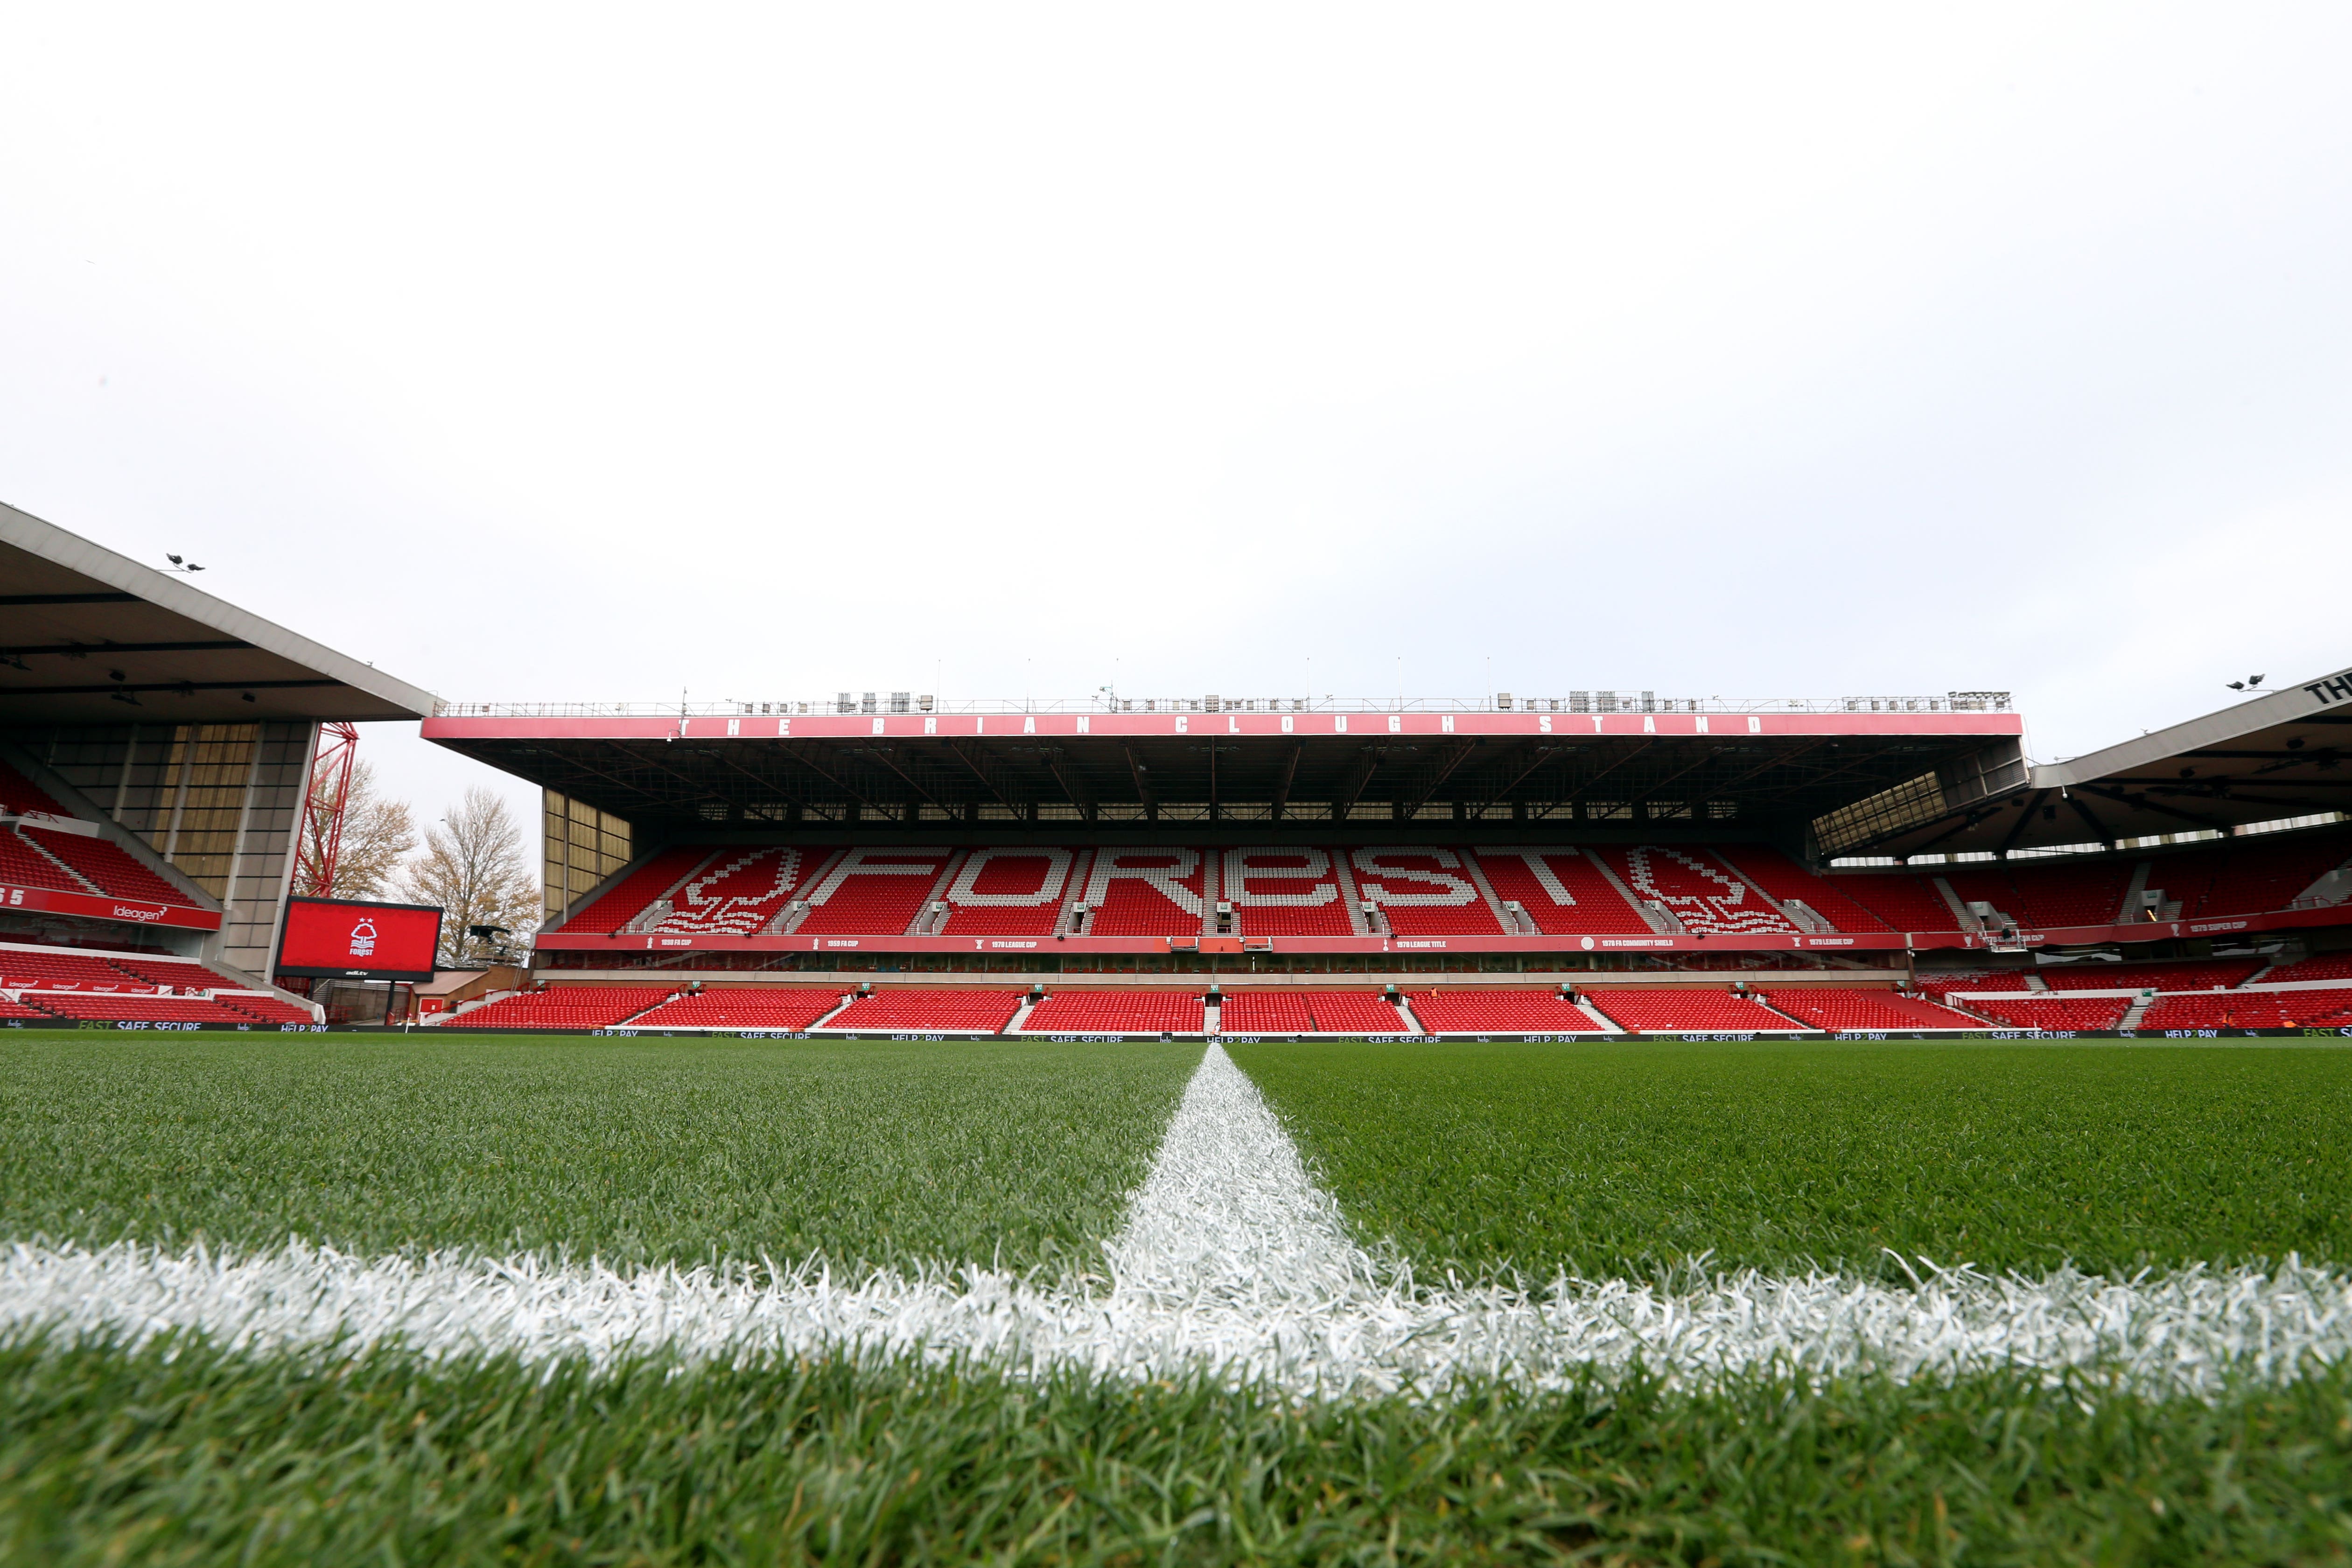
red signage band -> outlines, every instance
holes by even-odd
[[[222,914],[214,911],[135,900],[50,889],[0,886],[0,908],[73,915],[129,924],[160,926],[217,931],[223,923]]]
[[[425,979],[433,975],[443,913],[440,907],[360,901],[291,898],[287,902],[277,970],[285,974],[375,979]]]
[[[1096,736],[1127,740],[1199,735],[1361,739],[1387,735],[1694,737],[1867,735],[1967,737],[2022,735],[2022,717],[2013,712],[1866,712],[1752,714],[1485,712],[1402,712],[996,714],[859,714],[565,718],[532,717],[442,717],[425,720],[422,733],[429,740],[764,740]]]

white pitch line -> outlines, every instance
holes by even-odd
[[[20,1242],[0,1252],[0,1325],[145,1336],[184,1329],[246,1348],[357,1345],[395,1338],[429,1355],[504,1352],[531,1362],[661,1350],[693,1357],[859,1351],[973,1359],[1024,1372],[1070,1365],[1121,1376],[1165,1376],[1200,1368],[1310,1394],[1439,1393],[1464,1377],[1497,1377],[1540,1387],[1640,1363],[1686,1383],[1771,1367],[1815,1377],[1874,1369],[1898,1376],[1947,1375],[2009,1364],[2045,1373],[2094,1367],[2151,1391],[2211,1392],[2231,1376],[2284,1379],[2352,1352],[2352,1279],[2291,1261],[2273,1271],[2196,1269],[2128,1282],[2063,1272],[2035,1280],[1950,1270],[1904,1290],[1838,1275],[1721,1277],[1684,1291],[1624,1281],[1557,1281],[1549,1290],[1423,1289],[1357,1247],[1257,1089],[1213,1044],[1189,1085],[1121,1232],[1108,1247],[1111,1286],[1045,1285],[980,1268],[837,1281],[824,1269],[609,1269],[519,1258],[359,1258],[300,1246],[247,1258],[119,1245],[94,1250]]]

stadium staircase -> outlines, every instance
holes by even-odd
[[[1348,916],[1351,933],[1358,936],[1384,935],[1382,931],[1375,930],[1364,907],[1363,896],[1345,848],[1334,847],[1329,851],[1341,896]]]
[[[1077,910],[1085,901],[1085,892],[1097,851],[1091,846],[1074,851],[1069,876],[1054,929],[1057,934],[1082,935]]]

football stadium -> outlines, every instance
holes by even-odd
[[[2351,817],[2352,669],[2326,670],[2058,764],[2033,762],[2009,692],[1725,699],[1555,685],[1444,700],[1213,693],[992,703],[862,689],[680,707],[440,699],[39,519],[0,509],[0,1051],[8,1247],[0,1256],[0,1537],[22,1561],[456,1562],[2337,1561],[2352,1542]],[[440,910],[320,897],[356,724],[391,721],[541,791],[545,921],[522,961],[427,997]],[[350,1021],[320,1002],[326,981],[379,986],[383,1013]]]

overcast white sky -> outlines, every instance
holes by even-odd
[[[1597,686],[1727,697],[2013,689],[2047,759],[2216,707],[2231,677],[2295,679],[2352,661],[2346,567],[2352,488],[2352,10],[2343,6],[1710,7],[439,7],[8,5],[0,11],[0,498],[142,559],[173,549],[209,566],[201,585],[449,698],[475,700],[813,699],[844,688],[979,696],[1128,694],[1552,694]],[[379,725],[365,747],[429,816],[479,770]]]

